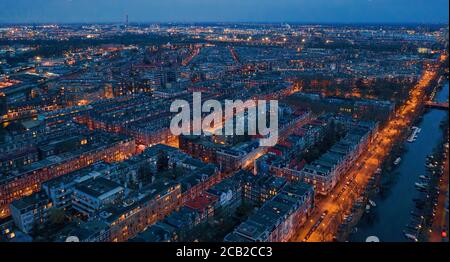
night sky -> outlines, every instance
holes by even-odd
[[[127,13],[131,22],[289,22],[312,23],[448,23],[449,0],[0,0],[0,23],[56,22],[66,23],[79,22],[123,22]]]

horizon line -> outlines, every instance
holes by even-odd
[[[400,22],[319,22],[297,21],[229,21],[163,21],[133,21],[128,23],[128,25],[153,24],[282,24],[305,25],[449,25],[449,21],[441,22],[414,22],[410,21]],[[125,24],[125,21],[105,21],[101,22],[99,21],[61,22],[49,21],[31,22],[33,21],[25,22],[1,22],[0,20],[0,25],[35,25],[52,24],[65,25],[88,24]]]

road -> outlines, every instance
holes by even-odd
[[[431,70],[426,70],[417,84],[413,87],[405,104],[397,109],[394,117],[383,128],[379,130],[375,137],[368,147],[356,161],[352,168],[347,173],[333,191],[323,198],[316,201],[316,208],[309,221],[297,232],[292,240],[296,242],[303,241],[313,242],[326,241],[332,241],[345,213],[349,212],[355,200],[360,196],[370,179],[381,165],[383,161],[389,154],[393,146],[401,137],[401,131],[410,127],[418,109],[424,104],[425,93],[425,89],[436,76],[438,74]],[[321,221],[319,226],[317,226],[317,221]]]

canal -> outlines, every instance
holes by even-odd
[[[402,161],[393,171],[384,175],[391,176],[388,189],[383,191],[383,194],[377,194],[377,196],[372,198],[376,203],[376,207],[371,209],[370,213],[363,216],[356,228],[354,233],[350,235],[349,241],[359,242],[366,241],[367,237],[372,236],[376,236],[381,242],[401,242],[408,241],[404,236],[403,232],[411,217],[410,212],[414,206],[414,200],[419,194],[414,185],[419,180],[419,176],[426,173],[425,161],[427,156],[432,153],[434,148],[441,142],[443,135],[440,125],[441,121],[448,117],[448,111],[432,109],[423,114],[423,119],[419,124],[421,130],[416,141],[412,143],[405,142],[406,152],[402,157]],[[441,90],[436,94],[435,101],[440,102],[448,101],[449,91],[448,81]]]

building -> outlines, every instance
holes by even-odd
[[[90,179],[106,175],[106,171],[112,167],[106,163],[102,162],[98,162],[93,165],[47,181],[42,184],[42,188],[47,195],[50,199],[54,207],[66,209],[72,207],[74,189],[76,185]]]
[[[242,203],[242,182],[239,177],[232,176],[232,177],[224,179],[209,189],[207,190],[207,194],[212,195],[217,197],[217,208],[216,213],[222,211],[227,212],[231,212]]]
[[[178,240],[178,236],[176,230],[176,228],[167,224],[159,221],[144,231],[140,233],[134,238],[129,241],[136,242],[175,242]]]
[[[141,189],[140,193],[133,197],[128,198],[123,204],[109,207],[98,212],[98,217],[103,221],[107,223],[110,230],[111,241],[116,242],[122,242],[134,237],[151,225],[162,219],[171,212],[181,205],[181,186],[177,183],[157,183]]]
[[[300,172],[301,179],[305,182],[314,185],[316,192],[320,194],[327,195],[336,185],[343,175],[351,168],[353,164],[367,147],[368,143],[372,141],[378,125],[377,123],[361,122],[356,124],[352,122],[346,136],[335,144],[324,154],[310,164],[306,164]]]
[[[270,175],[260,174],[254,175],[250,173],[245,172],[241,172],[236,175],[238,176],[242,176],[242,195],[244,200],[259,206],[263,204],[271,199],[279,193],[288,182],[286,178]]]
[[[16,227],[15,227],[13,219],[10,217],[6,218],[0,219],[0,242],[3,242],[14,239],[16,237],[16,233],[15,231]]]
[[[40,191],[29,196],[24,197],[18,200],[13,201],[10,205],[10,212],[14,222],[17,227],[22,231],[26,233],[30,233],[36,225],[43,224],[47,222],[49,218],[49,211],[52,206],[50,201],[44,192]]]
[[[198,197],[187,202],[182,206],[165,217],[162,221],[158,221],[136,237],[131,241],[152,242],[175,242],[184,241],[190,238],[192,232],[199,225],[206,222],[211,218],[219,214],[230,214],[234,212],[241,202],[242,198],[241,191],[241,181],[234,176],[225,179],[208,189],[204,190]]]
[[[278,194],[272,199],[266,202],[254,215],[250,216],[248,220],[239,225],[234,231],[226,236],[224,241],[229,242],[285,242],[290,240],[296,232],[307,220],[314,206],[314,191],[312,186],[302,183],[293,183],[288,185]]]
[[[92,140],[83,139],[79,142],[85,144],[77,150],[70,151],[55,155],[49,156],[41,160],[28,165],[17,171],[4,174],[0,179],[0,217],[6,217],[9,212],[8,205],[14,200],[40,190],[42,183],[49,180],[69,173],[90,165],[99,161],[112,162],[125,160],[135,153],[135,145],[134,140],[128,137],[120,135],[114,135],[103,133],[94,133],[90,136]]]
[[[137,94],[121,96],[111,99],[105,99],[90,104],[91,108],[76,118],[77,122],[86,126],[91,130],[104,130],[110,132],[118,133],[133,137],[138,145],[149,146],[160,143],[164,143],[168,144],[176,140],[169,130],[171,114],[169,110],[170,106],[168,99],[156,99],[146,94]]]
[[[166,217],[160,224],[163,224],[174,229],[174,235],[177,237],[172,241],[182,241],[188,238],[191,230],[201,223],[204,222],[207,217],[203,217],[199,210],[193,209],[187,206],[183,206],[178,210],[173,212]]]
[[[199,221],[204,221],[213,216],[214,216],[215,212],[217,208],[218,201],[218,197],[214,195],[209,194],[205,193],[207,194],[202,194],[196,198],[192,200],[185,203],[185,207],[189,208],[198,214]]]
[[[72,205],[74,209],[87,216],[92,216],[99,210],[104,207],[109,205],[113,205],[121,202],[124,193],[124,189],[121,185],[102,177],[95,177],[78,184],[74,187]]]
[[[214,163],[218,160],[216,158],[216,153],[219,148],[223,148],[224,146],[220,144],[213,143],[213,142],[205,138],[200,136],[184,135],[180,135],[179,140],[179,148],[188,154],[203,161],[210,163]]]
[[[259,156],[263,154],[267,151],[267,147],[263,147],[259,146],[259,141],[255,140],[251,140],[253,141],[243,142],[238,144],[230,148],[222,148],[217,150],[216,155],[216,163],[223,172],[230,172],[235,171],[253,164],[254,160]]]

